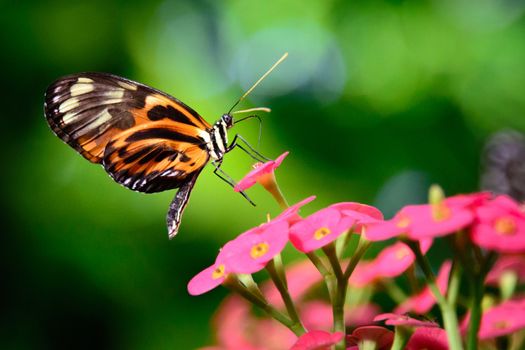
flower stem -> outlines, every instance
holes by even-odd
[[[231,274],[226,280],[223,285],[229,289],[237,293],[250,302],[259,307],[269,315],[276,320],[288,328],[298,336],[304,334],[304,330],[297,327],[295,323],[288,317],[267,303],[267,301],[254,294],[243,285],[235,275]]]
[[[361,234],[360,237],[356,250],[350,260],[344,272],[343,277],[346,280],[348,280],[360,260],[368,248],[370,247],[371,243],[370,241],[364,239],[364,238]]]
[[[393,343],[390,349],[391,350],[403,350],[408,342],[410,337],[413,332],[407,327],[401,326],[397,326],[399,327],[395,327],[395,330]]]
[[[334,243],[332,242],[324,247],[323,250],[329,261],[333,272],[336,278],[336,284],[335,295],[332,301],[333,321],[334,323],[333,328],[334,332],[341,332],[345,335],[344,308],[348,282],[345,278],[339,261]],[[336,350],[345,349],[345,337],[340,342],[336,344]]]
[[[266,266],[267,271],[268,271],[271,278],[279,292],[282,298],[288,312],[289,316],[293,323],[293,328],[300,333],[299,335],[306,333],[306,331],[300,320],[299,316],[292,299],[289,293],[285,283],[281,279],[279,275],[276,270],[274,261],[272,259]]]
[[[458,260],[454,260],[451,274],[448,285],[447,292],[447,299],[449,304],[453,307],[455,307],[457,301],[457,297],[458,297],[462,271]]]
[[[480,327],[481,317],[481,304],[484,292],[483,283],[483,279],[472,277],[474,278],[470,278],[470,292],[471,296],[470,311],[470,319],[468,331],[467,336],[467,350],[473,350],[477,349],[478,343],[478,332]]]
[[[330,300],[333,304],[335,295],[336,281],[335,276],[329,269],[327,269],[319,257],[313,252],[308,252],[310,253],[306,253],[307,256],[317,269],[323,277],[327,288]]]
[[[274,258],[273,260],[276,271],[279,277],[284,284],[286,288],[288,288],[286,275],[285,272],[281,254],[277,254]]]
[[[256,282],[253,280],[253,276],[250,274],[237,274],[235,275],[240,283],[245,286],[248,291],[259,298],[260,299],[264,301],[266,299],[265,298]]]
[[[440,291],[436,283],[436,280],[429,263],[425,256],[422,253],[419,246],[419,242],[415,241],[405,240],[405,243],[411,248],[415,255],[418,264],[425,275],[426,281],[436,300],[440,308],[443,318],[444,326],[447,334],[450,350],[462,350],[463,348],[459,332],[459,327],[454,307],[450,304]]]
[[[339,283],[344,279],[342,270],[337,254],[334,243],[333,242],[323,247],[323,250],[329,261],[333,271],[337,279],[338,283]]]
[[[407,296],[401,288],[391,279],[386,278],[380,281],[381,284],[385,289],[387,293],[392,299],[396,304],[400,304],[406,300]]]
[[[274,176],[272,173],[273,179],[273,181],[267,181],[261,182],[261,183],[266,190],[270,193],[277,202],[281,208],[283,210],[288,208],[289,207],[288,203],[285,198],[276,181]]]
[[[342,234],[342,240],[340,240],[336,246],[337,254],[338,258],[342,257],[344,252],[350,243],[354,235],[353,234],[353,227]]]

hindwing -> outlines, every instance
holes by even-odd
[[[207,163],[209,156],[202,138],[198,134],[206,132],[189,125],[178,123],[167,123],[163,121],[159,121],[137,126],[122,132],[107,144],[102,163],[105,169],[115,181],[133,190],[143,192],[157,192],[180,187],[186,180],[187,176],[202,168]]]

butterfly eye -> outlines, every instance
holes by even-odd
[[[221,118],[225,123],[227,128],[231,128],[233,126],[234,122],[232,115],[228,114],[223,114]]]

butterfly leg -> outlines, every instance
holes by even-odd
[[[233,140],[228,148],[227,147],[226,153],[232,150],[233,148],[238,147],[254,159],[262,162],[271,160],[272,159],[268,158],[261,154],[250,145],[240,134],[236,134],[233,139]],[[241,141],[247,146],[250,151],[249,151],[242,146],[240,145],[239,141]]]
[[[228,174],[221,169],[222,162],[222,158],[220,161],[213,161],[212,164],[215,167],[214,174],[227,183],[232,187],[235,187],[236,183]],[[254,206],[256,206],[256,205],[247,195],[244,191],[240,191],[240,194],[246,199]]]

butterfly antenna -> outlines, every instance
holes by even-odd
[[[252,92],[259,83],[263,80],[288,56],[288,53],[285,53],[279,60],[274,63],[271,68],[259,78],[235,103],[230,109],[228,113],[229,115],[233,109],[247,96]]]

